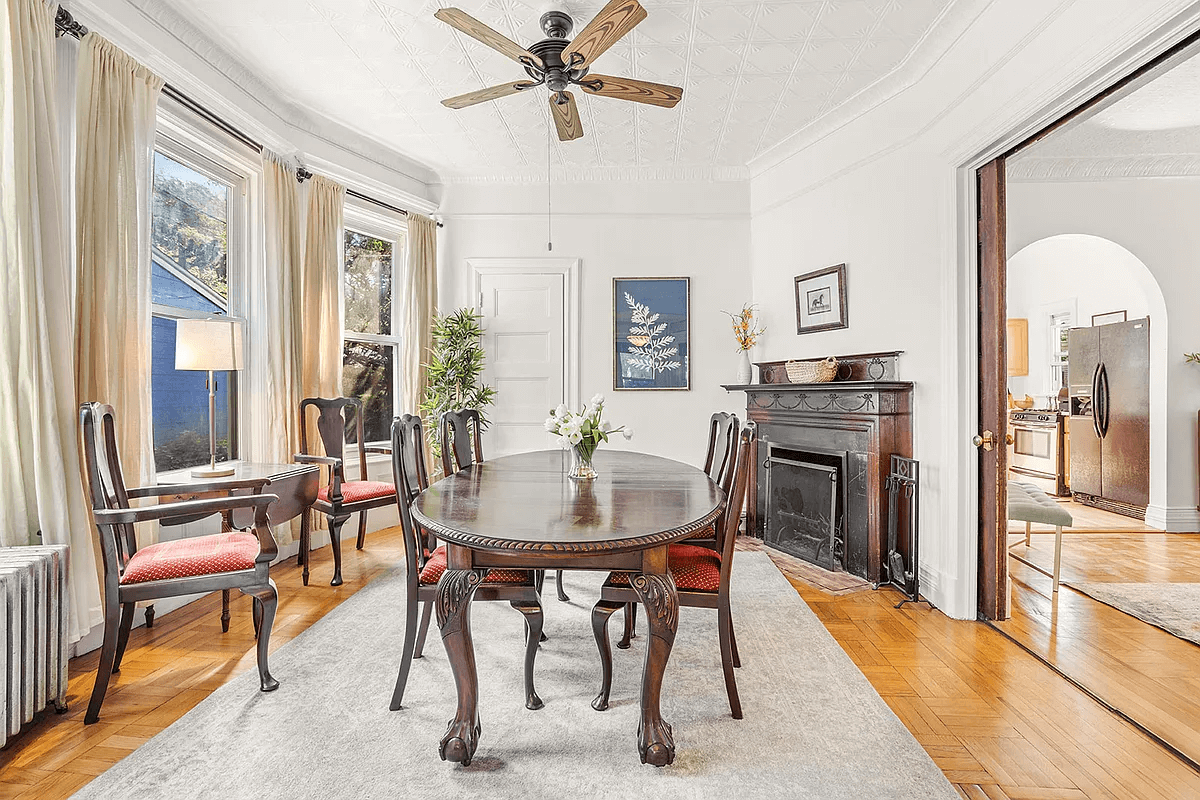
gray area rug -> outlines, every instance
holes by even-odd
[[[1179,637],[1200,645],[1200,583],[1126,583],[1076,582],[1072,581],[1068,585],[1106,604]]]
[[[545,708],[535,713],[524,709],[522,683],[522,616],[505,603],[477,602],[471,609],[481,693],[482,737],[473,763],[467,768],[440,761],[436,748],[456,705],[453,680],[436,628],[430,632],[425,658],[413,662],[404,710],[388,712],[403,636],[404,587],[400,572],[389,573],[358,593],[272,656],[272,671],[282,684],[275,693],[260,694],[254,669],[237,676],[168,728],[77,793],[76,798],[450,797],[535,798],[808,798],[826,800],[869,798],[956,799],[959,795],[764,553],[741,552],[733,571],[734,616],[743,666],[737,673],[745,719],[731,719],[724,689],[713,610],[682,609],[678,636],[664,679],[663,713],[674,729],[678,757],[672,766],[660,769],[640,764],[637,749],[638,697],[645,637],[641,618],[633,650],[614,650],[614,683],[610,711],[591,709],[600,673],[589,619],[602,574],[567,573],[568,604],[546,593],[546,641],[538,655],[536,680]],[[609,627],[615,640],[622,620],[618,611]]]

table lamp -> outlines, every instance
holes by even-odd
[[[233,467],[218,468],[216,464],[215,415],[216,386],[213,372],[239,370],[243,367],[242,329],[239,319],[219,316],[202,319],[181,318],[177,320],[175,370],[196,370],[207,371],[207,380],[209,411],[210,465],[191,470],[192,477],[211,478],[233,475],[235,471]]]

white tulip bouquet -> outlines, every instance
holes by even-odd
[[[589,478],[597,476],[591,462],[595,452],[601,442],[607,442],[613,434],[619,433],[627,440],[632,438],[633,432],[631,426],[614,427],[603,418],[604,398],[602,394],[595,394],[581,412],[574,412],[563,404],[552,410],[544,425],[547,431],[557,436],[559,445],[564,449],[571,449],[577,458],[570,477]]]

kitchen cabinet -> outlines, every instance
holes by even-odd
[[[1008,377],[1021,376],[1027,376],[1029,372],[1029,345],[1028,320],[1024,318],[1008,318],[1007,323],[1007,373]]]

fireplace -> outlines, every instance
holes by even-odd
[[[845,525],[847,452],[822,452],[787,448],[768,443],[766,460],[765,515],[764,542],[771,546],[829,570],[845,570]]]
[[[758,383],[723,387],[746,393],[746,416],[758,425],[758,437],[753,446],[757,474],[749,489],[747,530],[768,544],[825,568],[841,569],[874,582],[883,581],[883,557],[887,553],[886,480],[891,455],[912,456],[912,419],[913,383],[896,380],[898,352],[839,356],[840,370],[836,380],[824,384],[789,384],[784,361],[758,363]]]

